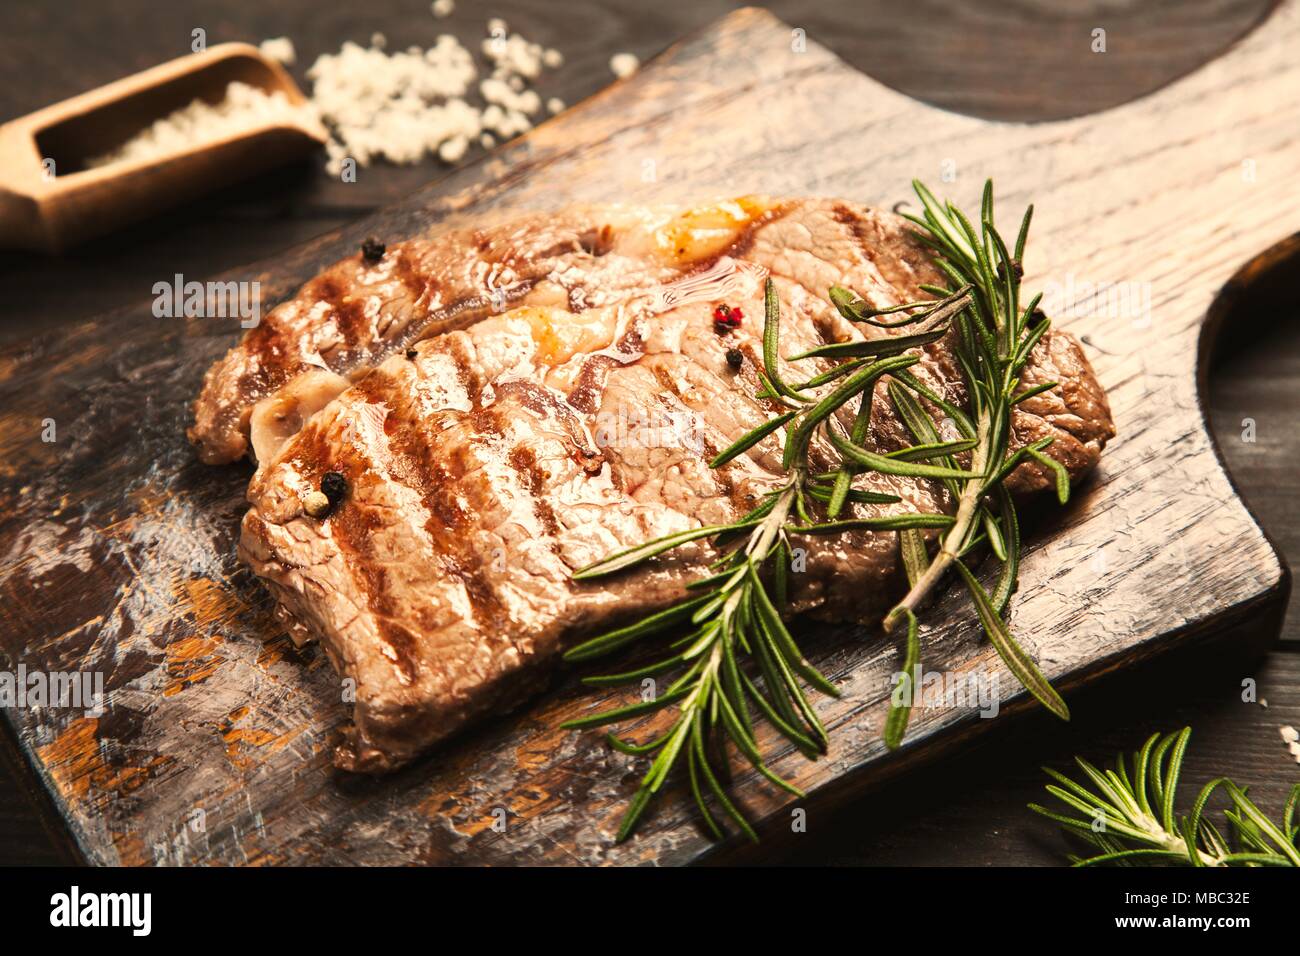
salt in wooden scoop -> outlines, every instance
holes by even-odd
[[[55,251],[147,216],[159,210],[305,155],[325,142],[327,133],[306,105],[306,99],[285,70],[250,44],[228,43],[148,69],[0,126],[0,247]],[[216,137],[197,135],[147,155],[131,155],[100,165],[90,165],[91,158],[109,155],[156,122],[197,100],[218,105],[234,81],[268,94],[283,93],[288,108],[250,113],[248,123],[231,129],[225,122]]]

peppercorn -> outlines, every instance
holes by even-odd
[[[382,259],[386,251],[386,245],[373,236],[365,238],[360,249],[365,260],[371,262],[377,262]]]
[[[1041,309],[1036,308],[1031,314],[1028,320],[1027,324],[1030,329],[1036,328],[1044,322],[1047,318],[1045,312]]]
[[[312,491],[302,498],[303,509],[309,516],[320,519],[326,517],[332,511],[333,505],[325,494],[319,491]]]
[[[1023,278],[1023,268],[1022,263],[1018,260],[1013,260],[1013,269],[1017,278]],[[999,261],[996,272],[999,279],[1005,281],[1006,275],[1005,262]]]
[[[418,354],[417,350],[414,348],[407,348],[405,355],[408,360],[414,360],[417,358]]]
[[[727,363],[732,370],[739,371],[743,365],[744,357],[743,353],[738,348],[729,348],[725,355]]]
[[[731,307],[725,304],[720,304],[713,310],[714,329],[717,334],[724,335],[740,326],[745,315],[741,309]]]
[[[321,491],[327,498],[332,506],[336,506],[346,495],[348,488],[345,476],[336,470],[324,474],[321,481]]]

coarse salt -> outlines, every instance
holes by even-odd
[[[259,46],[259,50],[266,56],[284,65],[293,65],[296,61],[296,52],[292,41],[287,37],[265,39]]]
[[[198,99],[158,120],[109,152],[85,160],[86,168],[95,168],[121,162],[156,159],[166,155],[182,152],[203,144],[248,131],[255,127],[284,123],[319,125],[315,110],[309,105],[293,104],[282,90],[270,92],[235,80],[227,86],[224,97],[215,104]]]
[[[640,60],[633,54],[625,52],[616,54],[610,59],[609,64],[610,69],[617,78],[624,79],[636,73],[640,66]]]
[[[426,52],[414,47],[402,53],[386,53],[386,38],[376,33],[369,48],[346,42],[338,53],[321,55],[306,73],[313,84],[312,99],[332,135],[327,148],[327,170],[337,174],[347,158],[364,167],[377,158],[400,164],[414,163],[431,154],[450,164],[462,159],[474,141],[486,146],[527,131],[543,107],[541,96],[529,87],[544,69],[563,63],[563,55],[510,32],[504,20],[495,17],[487,22],[488,36],[481,45],[490,73],[480,81],[474,57],[452,35],[442,35]],[[481,108],[471,105],[468,98],[475,90],[484,102]],[[451,2],[444,7],[433,4],[434,15],[450,14]]]

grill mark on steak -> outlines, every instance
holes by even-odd
[[[595,412],[604,387],[606,376],[609,371],[625,363],[608,354],[599,354],[588,357],[583,363],[567,398],[568,404],[579,411],[590,414]]]
[[[599,452],[589,447],[589,437],[566,397],[554,389],[522,379],[515,379],[497,385],[495,390],[498,397],[517,396],[524,405],[542,416],[554,416],[579,452],[586,458],[597,456]]]
[[[385,423],[389,452],[395,458],[389,473],[418,496],[427,516],[423,526],[434,542],[436,553],[443,557],[446,570],[461,581],[475,612],[475,624],[499,625],[503,617],[503,610],[485,574],[484,557],[471,549],[464,532],[471,526],[472,515],[455,491],[466,476],[464,456],[438,454],[433,445],[419,440],[420,432],[412,418],[403,417],[400,410],[418,412],[413,403],[403,401],[393,393],[400,388],[400,382],[375,372],[356,386],[371,404],[385,403],[391,410]],[[493,419],[476,420],[482,434],[499,435]],[[452,413],[442,413],[443,417],[454,420]],[[464,367],[458,358],[458,372]]]
[[[295,457],[301,474],[308,478],[312,487],[318,487],[325,472],[338,471],[344,475],[352,492],[334,510],[328,518],[331,537],[338,545],[349,568],[363,587],[368,606],[373,612],[379,634],[388,647],[387,657],[392,663],[402,683],[409,686],[415,679],[417,666],[417,636],[394,618],[398,610],[391,597],[386,566],[377,558],[371,543],[373,535],[384,525],[370,508],[356,504],[357,482],[366,474],[367,466],[350,455],[340,456],[337,448],[320,429],[311,429]]]
[[[541,496],[545,479],[534,450],[525,446],[516,446],[510,453],[506,460],[519,476],[532,497],[533,513],[548,535],[553,536],[558,533],[560,527],[554,510]],[[553,541],[549,543],[552,551],[556,551]]]
[[[576,410],[589,414],[595,412],[609,370],[629,364],[639,357],[645,341],[645,332],[642,319],[634,320],[612,346],[588,356],[582,364],[567,397],[567,403]]]
[[[883,236],[875,223],[864,219],[843,203],[835,203],[832,208],[833,217],[851,232],[862,255],[875,266],[885,280],[896,289],[905,289],[914,285],[917,274],[933,272],[934,268],[928,261],[909,255],[909,247],[901,244],[897,250],[898,256],[909,268],[899,268],[891,255],[878,255]]]
[[[485,382],[477,370],[469,341],[461,332],[454,332],[442,339],[446,346],[446,352],[453,360],[458,383],[466,394],[471,404],[476,404],[480,401]]]
[[[418,255],[409,245],[403,244],[396,249],[394,275],[413,298],[415,307],[421,311],[427,311],[442,283],[437,276],[421,268]]]

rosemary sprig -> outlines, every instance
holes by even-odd
[[[686,669],[663,693],[646,702],[569,722],[565,727],[578,728],[614,723],[677,703],[677,717],[666,733],[647,744],[633,745],[609,734],[610,744],[625,753],[657,753],[619,829],[618,840],[626,839],[678,760],[685,756],[692,792],[711,833],[722,836],[704,796],[705,787],[740,830],[756,840],[753,830],[720,785],[709,746],[721,733],[731,740],[761,775],[796,796],[803,792],[769,770],[758,751],[750,702],[810,759],[827,750],[827,734],[801,687],[800,679],[826,694],[838,695],[836,688],[804,659],[757,570],[786,547],[786,524],[803,484],[803,469],[795,469],[783,486],[773,492],[746,518],[722,528],[707,529],[712,536],[744,534],[744,546],[737,546],[724,557],[708,591],[636,625],[582,643],[565,654],[568,660],[584,660],[689,619],[692,630],[669,645],[668,656],[644,668],[611,677],[585,678],[585,682],[599,686],[630,681],[677,668]],[[648,546],[604,560],[579,572],[587,579],[625,568],[628,557],[641,561]],[[766,689],[762,691],[737,665],[740,655],[757,659]]]
[[[1188,726],[1178,733],[1152,735],[1127,761],[1119,754],[1114,770],[1102,770],[1076,756],[1076,762],[1091,788],[1049,768],[1043,770],[1056,782],[1045,789],[1079,815],[1062,814],[1031,803],[1029,809],[1060,824],[1066,831],[1076,834],[1100,852],[1088,857],[1069,856],[1075,866],[1125,865],[1226,866],[1300,866],[1300,827],[1294,823],[1300,802],[1300,783],[1291,790],[1280,825],[1269,820],[1247,795],[1246,790],[1225,777],[1216,778],[1203,787],[1187,815],[1175,813],[1176,791],[1191,730]],[[1204,815],[1211,796],[1221,788],[1232,803],[1224,812],[1226,835]]]
[[[804,687],[835,697],[836,687],[807,662],[784,622],[792,537],[865,529],[897,532],[910,589],[884,619],[886,633],[906,620],[906,674],[920,667],[917,610],[953,566],[971,594],[981,626],[1013,674],[1050,710],[1068,720],[1068,708],[1010,633],[1003,616],[1016,587],[1020,542],[1014,503],[1001,482],[1027,460],[1054,471],[1062,503],[1069,492],[1065,469],[1043,453],[1050,439],[1012,451],[1012,406],[1046,387],[1018,392],[1020,373],[1048,322],[1032,322],[1039,298],[1020,309],[1021,261],[1033,209],[1026,211],[1012,254],[994,226],[992,184],[985,184],[978,232],[955,206],[939,203],[922,183],[913,182],[925,214],[912,218],[950,287],[925,287],[932,299],[876,309],[848,290],[832,286],[828,297],[845,319],[892,332],[910,326],[908,332],[812,349],[786,359],[834,363],[799,384],[790,385],[780,371],[780,305],[771,279],[766,283],[760,397],[772,403],[774,416],[742,435],[710,462],[718,468],[783,430],[783,476],[752,511],[730,524],[683,531],[623,550],[573,574],[580,581],[616,573],[680,547],[706,542],[718,554],[688,600],[627,627],[594,638],[568,651],[569,661],[587,660],[646,639],[668,639],[661,658],[629,672],[585,679],[602,687],[679,671],[669,687],[649,700],[568,722],[573,729],[617,723],[675,706],[677,715],[666,732],[640,745],[609,735],[610,744],[625,753],[654,756],[619,830],[620,841],[628,836],[675,766],[684,761],[692,794],[711,833],[722,836],[709,797],[751,839],[755,832],[723,788],[729,741],[762,776],[795,795],[799,789],[770,771],[758,748],[752,708],[810,760],[827,751],[828,738]],[[954,501],[954,514],[841,515],[854,504],[896,504],[896,497],[852,487],[859,475],[872,472],[938,481]],[[948,337],[965,380],[968,409],[958,408],[907,371],[922,357],[914,350]],[[876,386],[884,379],[891,404],[917,444],[887,453],[866,447]],[[984,548],[1002,565],[993,592],[986,591],[964,560]],[[904,737],[910,706],[897,699],[884,728],[886,745],[896,748]],[[815,439],[841,456],[832,472],[813,473],[807,456]],[[959,438],[942,436],[926,405],[954,422]],[[924,529],[938,530],[939,549],[931,558]],[[842,426],[840,412],[855,407],[851,427]]]

